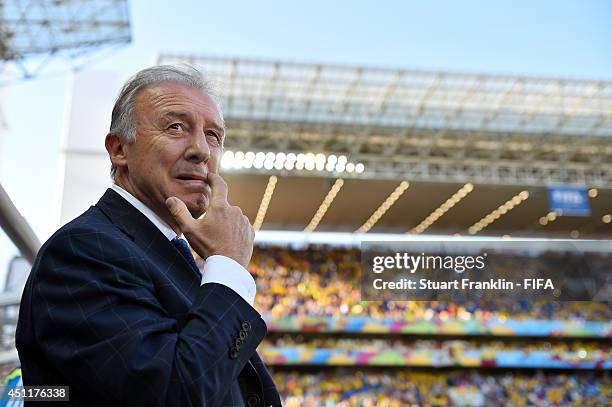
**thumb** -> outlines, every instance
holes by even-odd
[[[186,229],[184,228],[194,221],[194,219],[183,201],[176,197],[169,197],[165,202],[167,207],[177,222],[182,231]]]
[[[211,188],[211,201],[213,201],[222,204],[227,203],[228,190],[227,185],[223,178],[219,175],[215,173],[209,172],[208,177],[209,184]]]

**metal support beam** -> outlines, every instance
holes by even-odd
[[[40,248],[41,244],[39,240],[25,219],[18,211],[1,185],[0,186],[0,226],[5,232],[26,259],[32,264],[37,253]]]

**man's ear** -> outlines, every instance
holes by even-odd
[[[110,158],[111,162],[118,168],[123,168],[127,167],[127,163],[125,145],[126,143],[119,137],[110,133],[108,133],[105,139],[105,146]]]

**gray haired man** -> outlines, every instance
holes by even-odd
[[[110,158],[113,183],[97,204],[59,230],[42,246],[29,277],[22,300],[16,338],[25,386],[60,385],[69,386],[70,402],[61,405],[192,406],[280,406],[277,389],[255,349],[266,334],[266,325],[252,305],[256,291],[255,281],[246,269],[252,255],[254,232],[247,217],[227,200],[227,185],[218,173],[225,135],[222,113],[210,86],[198,71],[189,67],[157,66],[140,71],[124,85],[115,104],[105,145]],[[190,248],[206,260],[202,274],[196,266]]]

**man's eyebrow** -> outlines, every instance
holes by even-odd
[[[166,118],[179,118],[185,120],[189,119],[190,115],[186,113],[180,112],[169,111],[162,115]],[[206,126],[212,128],[222,133],[225,134],[225,127],[221,124],[214,122],[209,124]]]
[[[221,133],[225,134],[225,130],[224,126],[218,124],[213,122],[208,127],[215,129]]]
[[[190,116],[186,113],[177,112],[169,111],[163,114],[163,116],[166,118],[175,118],[188,119],[189,117]]]

